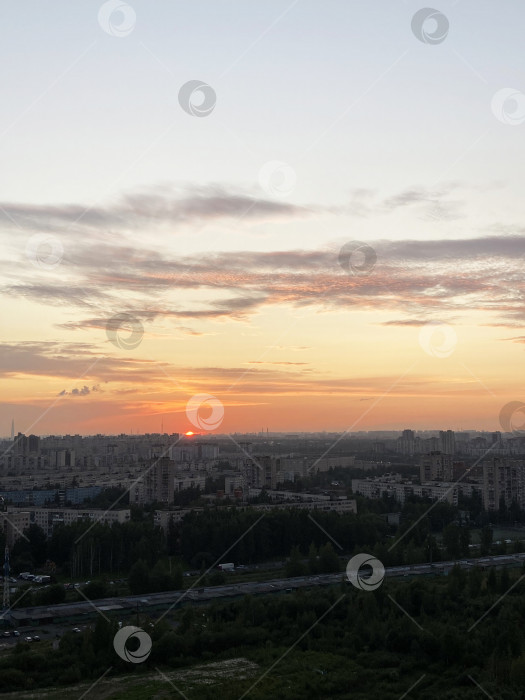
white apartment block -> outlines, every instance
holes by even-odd
[[[33,523],[39,526],[45,533],[47,537],[51,537],[54,526],[59,524],[70,525],[78,520],[87,520],[109,524],[116,522],[121,523],[130,521],[130,509],[119,510],[87,509],[69,509],[59,508],[55,509],[41,508],[33,508],[29,508],[16,510],[9,517],[20,516],[24,525],[19,529],[22,531]]]
[[[455,483],[429,483],[417,484],[390,479],[383,480],[379,477],[375,479],[352,479],[352,492],[374,499],[380,499],[384,494],[395,498],[399,503],[403,504],[407,497],[414,495],[421,497],[429,498],[433,500],[445,500],[453,505],[457,505],[459,488]]]
[[[199,487],[203,491],[204,491],[206,479],[206,474],[190,473],[176,473],[174,476],[174,491],[181,491],[185,489]]]
[[[1,529],[5,534],[7,546],[11,548],[16,541],[21,537],[25,529],[29,528],[30,522],[30,513],[26,510],[9,510],[9,511],[1,513],[0,522]]]

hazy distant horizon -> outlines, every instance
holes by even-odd
[[[205,438],[210,441],[214,439],[227,438],[232,435],[257,437],[302,436],[323,436],[346,435],[350,437],[378,433],[401,433],[405,430],[413,430],[415,434],[438,434],[442,431],[451,429],[441,427],[437,428],[420,430],[411,428],[395,429],[372,429],[368,431],[353,431],[349,432],[343,431],[269,431],[268,435],[265,431],[251,432],[212,433],[205,431],[200,433],[194,432],[191,436],[181,431],[166,432],[100,433],[87,434],[78,433],[74,434],[66,433],[61,434],[55,433],[48,433],[44,434],[32,433],[40,438],[53,437],[59,438],[78,436],[84,438],[107,437],[141,437],[149,435],[169,436],[177,435],[181,438]],[[505,437],[517,436],[511,432],[495,431],[474,428],[452,431],[458,433],[489,433],[499,432]],[[3,436],[0,440],[9,441],[12,436]]]

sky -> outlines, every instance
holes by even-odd
[[[0,345],[0,435],[9,435],[13,418],[16,431],[39,434],[149,432],[211,432],[438,429],[499,429],[502,406],[522,400],[525,321],[523,280],[524,232],[525,105],[522,42],[525,7],[520,0],[443,0],[435,10],[412,0],[276,1],[249,4],[240,0],[77,2],[28,0],[0,7],[0,52],[5,68],[0,79],[0,222],[2,317]]]

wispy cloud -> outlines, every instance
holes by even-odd
[[[119,254],[115,245],[98,244],[95,250],[78,251],[79,260],[72,264],[64,261],[55,277],[48,271],[46,284],[27,278],[17,284],[5,284],[3,293],[53,305],[95,311],[92,315],[59,323],[65,329],[105,329],[108,318],[116,313],[130,313],[144,321],[164,318],[179,321],[242,320],[264,307],[277,305],[316,306],[330,311],[345,308],[386,311],[395,315],[388,323],[392,325],[418,325],[436,314],[462,314],[468,306],[500,316],[493,321],[522,323],[525,319],[522,264],[525,253],[525,238],[521,236],[485,236],[471,239],[370,241],[377,254],[377,263],[370,275],[352,276],[345,273],[337,263],[338,245],[319,250],[209,252],[176,257],[169,253],[143,249],[135,254],[125,245]],[[65,285],[64,277],[69,271],[74,279]],[[208,292],[203,302],[203,289]],[[192,332],[202,332],[197,326]]]

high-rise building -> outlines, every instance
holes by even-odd
[[[440,431],[439,435],[440,447],[442,453],[449,455],[455,455],[455,433],[451,429],[446,431]]]
[[[415,451],[415,433],[413,430],[405,429],[397,441],[397,451],[402,454],[409,455],[413,455]]]
[[[420,477],[421,483],[432,481],[442,481],[447,482],[453,480],[453,460],[451,455],[445,454],[440,451],[433,451],[428,454],[422,456],[420,462]]]
[[[522,509],[525,505],[525,466],[524,461],[498,457],[483,462],[483,502],[485,510],[499,510],[501,501],[508,507],[515,501]]]
[[[145,467],[144,474],[137,483],[130,491],[130,502],[141,503],[147,503],[156,502],[170,504],[174,502],[174,485],[176,464],[167,458],[156,459],[150,467]]]

